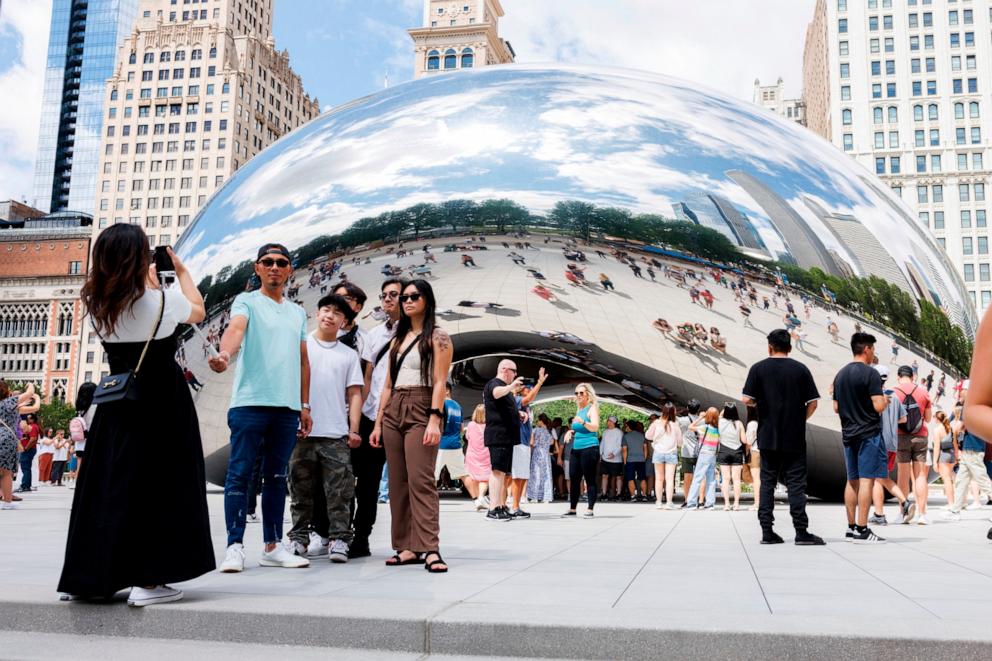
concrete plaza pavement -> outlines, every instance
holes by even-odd
[[[65,655],[65,648],[52,648],[50,656],[26,641],[23,632],[79,636],[79,658],[94,658],[100,649],[119,658],[141,641],[156,659],[172,650],[189,658],[271,658],[274,649],[317,648],[338,658],[365,658],[363,652],[377,651],[375,658],[417,658],[426,654],[576,658],[644,658],[673,654],[686,658],[772,654],[786,658],[870,658],[893,653],[932,658],[992,656],[992,632],[986,623],[992,602],[992,568],[986,535],[992,510],[966,510],[960,523],[944,522],[940,516],[941,499],[935,491],[929,527],[894,525],[876,530],[890,541],[877,547],[844,543],[844,509],[839,505],[810,504],[811,530],[827,539],[826,547],[762,546],[755,512],[658,511],[652,504],[600,503],[594,519],[560,519],[565,504],[532,504],[530,521],[490,522],[465,499],[441,500],[442,551],[452,570],[447,575],[428,575],[420,566],[389,568],[382,563],[389,554],[389,508],[382,504],[372,542],[374,557],[337,565],[317,559],[305,570],[259,568],[260,525],[248,525],[248,565],[243,574],[212,573],[178,586],[187,591],[184,602],[137,610],[122,603],[92,604],[58,602],[56,593],[72,491],[46,486],[25,496],[20,510],[0,512],[0,637],[2,658],[46,658]],[[218,563],[224,547],[222,495],[214,489],[208,497]],[[787,506],[777,505],[778,531],[791,543]],[[155,540],[133,540],[136,554]]]

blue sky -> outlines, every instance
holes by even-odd
[[[500,33],[513,44],[520,62],[555,62],[597,64],[640,69],[681,77],[749,101],[755,77],[769,82],[782,75],[788,94],[799,95],[804,34],[816,0],[550,0],[501,0],[506,13]],[[275,0],[274,30],[278,49],[289,49],[292,66],[302,76],[305,88],[319,99],[322,106],[337,105],[380,89],[388,72],[391,85],[412,78],[412,42],[405,31],[422,23],[422,0]],[[50,0],[2,0],[0,7],[0,100],[18,99],[18,103],[0,103],[0,200],[30,196],[50,13]]]

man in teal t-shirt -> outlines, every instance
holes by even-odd
[[[225,485],[225,516],[228,535],[226,556],[220,567],[222,572],[241,572],[244,567],[243,537],[245,532],[248,486],[257,457],[262,455],[262,527],[265,546],[260,562],[262,566],[301,567],[309,565],[309,560],[291,554],[281,543],[287,484],[286,479],[288,462],[294,448],[298,429],[306,436],[311,427],[309,408],[309,362],[306,349],[307,316],[302,308],[284,297],[284,291],[292,272],[291,256],[282,244],[267,244],[258,250],[255,271],[261,281],[261,289],[237,295],[232,306],[230,323],[222,338],[219,355],[209,361],[211,369],[221,373],[227,369],[232,355],[239,351],[228,418],[231,435],[230,457]]]

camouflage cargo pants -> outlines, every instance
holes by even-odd
[[[308,545],[311,530],[324,538],[343,540],[350,543],[352,539],[350,524],[350,505],[354,492],[354,480],[347,437],[335,438],[310,437],[298,440],[289,462],[292,526],[289,535],[290,540]],[[318,508],[325,511],[314,511]]]

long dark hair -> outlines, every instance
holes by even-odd
[[[92,405],[94,394],[97,388],[96,384],[91,382],[85,382],[78,387],[75,403],[76,412],[80,415],[84,414]]]
[[[401,290],[401,294],[412,285],[423,298],[425,305],[422,331],[417,341],[420,358],[421,383],[428,384],[432,382],[433,356],[432,336],[436,326],[436,300],[431,285],[424,279],[415,279],[404,283]],[[410,317],[406,315],[403,305],[400,303],[400,317],[398,321],[394,344],[390,352],[390,365],[394,365],[398,357],[399,349],[412,329]]]
[[[114,333],[117,324],[124,313],[133,309],[135,302],[144,294],[150,262],[150,254],[147,236],[139,226],[121,223],[113,225],[102,232],[94,243],[91,268],[85,283],[80,291],[81,298],[97,332],[105,337]]]

